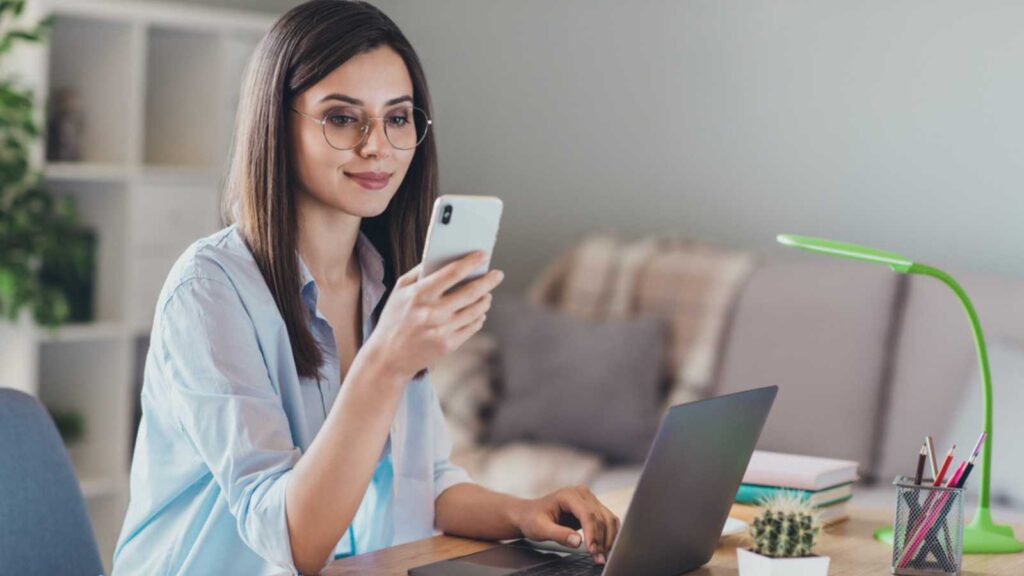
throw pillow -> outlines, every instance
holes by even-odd
[[[501,392],[491,430],[491,441],[498,443],[520,441],[561,444],[601,454],[612,462],[637,462],[643,460],[658,426],[661,410],[660,396],[667,329],[664,319],[652,317],[607,321],[592,321],[514,300],[492,307],[493,329],[498,339],[502,377]]]

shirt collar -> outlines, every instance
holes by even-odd
[[[384,282],[384,258],[361,229],[357,238],[355,249],[361,271],[363,319],[365,323],[379,303],[386,290]],[[319,290],[313,277],[302,257],[298,255],[301,280],[300,293],[311,314],[316,315]]]

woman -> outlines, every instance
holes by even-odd
[[[333,0],[315,0],[292,9],[275,24],[254,55],[242,94],[227,194],[233,225],[192,245],[173,267],[158,301],[142,394],[143,412],[131,474],[131,501],[114,560],[114,574],[223,574],[316,573],[332,559],[430,536],[435,528],[450,534],[487,539],[526,537],[579,546],[580,535],[557,521],[567,513],[579,519],[590,554],[601,564],[617,532],[620,521],[583,487],[564,488],[540,499],[522,499],[483,489],[449,461],[450,445],[437,399],[424,369],[480,330],[502,274],[499,270],[449,290],[478,265],[481,254],[472,254],[421,280],[417,265],[437,188],[437,158],[429,119],[430,102],[423,71],[412,47],[391,20],[370,4]]]

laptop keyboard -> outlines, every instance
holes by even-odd
[[[513,573],[511,576],[529,575],[530,576],[596,576],[602,573],[604,566],[595,564],[590,556],[571,556],[556,561]]]

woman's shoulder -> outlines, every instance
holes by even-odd
[[[169,272],[158,299],[158,308],[182,288],[189,285],[215,283],[229,287],[241,294],[267,291],[265,281],[249,249],[236,225],[232,224],[215,233],[194,242],[180,255]]]

